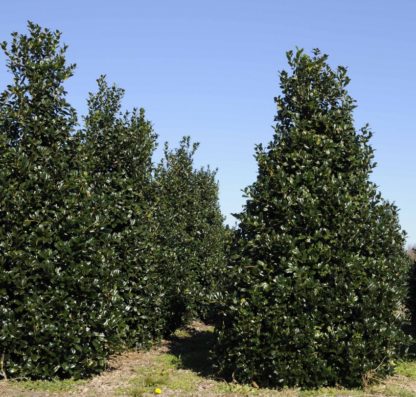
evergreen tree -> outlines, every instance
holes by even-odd
[[[158,233],[160,252],[159,269],[166,293],[165,307],[167,322],[166,333],[170,333],[196,315],[207,316],[211,312],[218,295],[218,280],[224,265],[224,246],[222,218],[218,203],[218,188],[215,178],[215,173],[209,169],[194,169],[193,158],[199,144],[191,143],[190,137],[183,137],[178,149],[172,150],[165,144],[164,158],[156,171],[155,184],[158,211],[156,215],[159,229]]]
[[[311,57],[300,51],[287,53],[291,73],[284,71],[280,74],[281,96],[275,99],[278,109],[274,136],[267,148],[257,146],[258,177],[246,191],[247,201],[243,212],[238,215],[239,227],[233,247],[230,280],[234,290],[224,303],[222,324],[218,329],[214,357],[220,372],[242,382],[254,381],[261,385],[315,387],[323,385],[359,386],[365,377],[389,374],[403,337],[398,312],[404,298],[408,264],[404,252],[404,234],[400,229],[396,207],[383,199],[369,176],[375,166],[370,140],[372,134],[367,126],[356,132],[353,121],[355,102],[347,93],[348,77],[344,66],[332,70],[325,56],[316,49]]]
[[[217,316],[218,303],[222,298],[222,281],[225,277],[226,265],[226,250],[227,241],[226,231],[223,224],[224,219],[219,206],[218,187],[216,180],[216,172],[212,170],[208,167],[207,169],[202,168],[195,171],[194,177],[196,201],[193,215],[194,225],[194,235],[195,243],[194,248],[196,255],[197,266],[194,270],[196,274],[196,285],[194,297],[195,301],[196,315],[207,322],[215,320]]]
[[[94,238],[87,234],[89,220],[82,218],[82,204],[88,194],[88,188],[76,162],[77,140],[72,137],[77,120],[75,112],[65,99],[64,81],[73,75],[74,65],[66,65],[65,55],[66,47],[60,45],[60,33],[42,29],[36,24],[28,23],[29,35],[14,33],[11,45],[1,43],[13,81],[0,96],[0,190],[0,348],[6,376],[22,376],[34,378],[49,378],[55,376],[82,376],[104,369],[104,360],[117,344],[117,336],[111,338],[105,331],[114,325],[111,313],[111,287],[101,284],[103,269],[96,261]]]
[[[86,166],[91,194],[89,211],[101,226],[100,241],[111,250],[109,259],[113,281],[121,298],[119,312],[123,318],[120,323],[121,328],[125,327],[125,344],[136,347],[148,345],[153,339],[161,336],[164,326],[161,304],[163,297],[163,292],[155,263],[155,239],[156,227],[154,220],[155,209],[152,192],[152,176],[153,170],[152,155],[156,146],[156,136],[149,121],[146,120],[144,110],[135,110],[131,113],[121,111],[121,101],[125,90],[107,84],[104,75],[98,79],[98,92],[90,95],[88,103],[89,109],[82,138],[83,142],[83,161]]]

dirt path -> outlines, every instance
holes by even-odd
[[[146,366],[151,365],[152,358],[156,354],[161,354],[168,349],[165,347],[149,352],[127,352],[111,360],[109,370],[94,378],[86,384],[76,390],[67,394],[68,396],[93,397],[107,397],[114,396],[118,390],[128,387],[130,380],[136,376],[137,371]]]

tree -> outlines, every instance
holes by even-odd
[[[291,72],[280,72],[281,96],[275,99],[278,108],[274,138],[265,149],[260,144],[256,150],[258,169],[257,180],[245,190],[247,201],[243,211],[238,216],[239,226],[233,248],[230,279],[234,289],[223,306],[223,321],[217,332],[217,343],[214,354],[218,371],[242,382],[254,381],[261,385],[314,387],[328,385],[359,386],[366,376],[388,374],[391,370],[403,337],[397,313],[404,298],[408,264],[404,252],[404,234],[400,228],[396,207],[383,199],[369,176],[375,166],[370,141],[372,134],[367,125],[356,132],[353,121],[355,102],[348,94],[346,88],[349,82],[346,69],[340,66],[334,70],[327,64],[327,57],[315,49],[311,57],[299,50],[286,53]]]
[[[152,155],[156,146],[156,136],[150,122],[146,120],[144,109],[135,109],[131,112],[121,112],[121,101],[125,90],[107,84],[104,75],[98,79],[98,92],[90,95],[88,103],[89,109],[82,138],[83,144],[83,162],[88,176],[91,195],[90,205],[88,211],[94,215],[101,228],[98,232],[101,237],[100,241],[112,250],[108,259],[112,269],[111,276],[121,298],[119,312],[122,316],[120,324],[125,323],[125,345],[139,347],[146,346],[161,335],[164,329],[164,319],[162,313],[162,301],[164,294],[157,272],[155,241],[156,225],[154,221],[155,206],[152,191],[153,168]]]
[[[0,304],[1,311],[0,349],[4,366],[4,375],[35,378],[68,377],[79,377],[102,370],[105,365],[105,359],[118,343],[117,335],[110,332],[114,325],[111,307],[112,286],[101,282],[105,270],[95,252],[94,237],[88,234],[89,221],[81,207],[88,194],[88,188],[77,161],[78,140],[73,136],[77,120],[75,111],[65,99],[64,81],[73,75],[74,65],[66,65],[65,55],[66,47],[60,45],[60,31],[53,32],[28,22],[29,35],[14,33],[11,45],[1,44],[8,60],[7,65],[13,77],[13,81],[0,96],[1,189],[0,200]]]
[[[166,314],[166,331],[167,335],[196,315],[207,316],[214,306],[219,289],[218,280],[224,266],[224,235],[223,221],[218,202],[218,188],[215,178],[215,173],[209,169],[194,169],[193,158],[199,144],[191,143],[190,137],[183,137],[178,149],[172,150],[165,144],[164,158],[155,172],[155,195],[157,202],[158,245],[160,249],[159,272],[166,291],[166,301],[164,305]]]
[[[208,168],[197,169],[194,173],[195,195],[196,196],[195,205],[193,212],[194,232],[196,261],[197,265],[194,270],[196,277],[196,283],[194,295],[194,301],[196,315],[200,318],[208,322],[216,320],[218,308],[218,301],[222,299],[222,281],[225,277],[226,267],[226,257],[227,237],[226,230],[223,223],[224,219],[219,206],[219,190],[216,178],[216,172]]]

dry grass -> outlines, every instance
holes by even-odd
[[[109,370],[100,375],[89,380],[75,381],[30,382],[0,381],[0,397],[134,397],[156,396],[155,390],[160,388],[161,396],[170,396],[243,397],[248,396],[271,397],[416,397],[416,362],[401,363],[397,368],[397,374],[376,385],[370,386],[363,390],[352,390],[329,388],[310,391],[303,391],[295,389],[287,389],[279,391],[229,383],[214,379],[208,358],[208,354],[212,341],[212,328],[200,323],[194,323],[191,327],[179,331],[169,340],[147,352],[127,352],[110,360]]]

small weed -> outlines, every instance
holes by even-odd
[[[395,369],[396,374],[400,375],[405,376],[412,379],[416,379],[416,362],[404,361],[399,363]]]
[[[173,335],[178,338],[187,338],[191,336],[191,335],[188,329],[187,328],[183,328],[175,331]]]
[[[220,393],[240,394],[243,396],[256,396],[260,395],[261,389],[257,389],[248,385],[242,385],[234,383],[223,382],[219,382],[216,386],[216,391]]]

